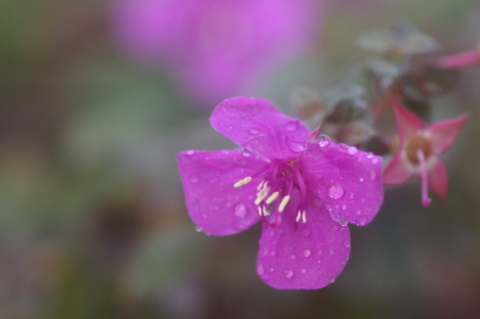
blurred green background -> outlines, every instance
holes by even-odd
[[[434,119],[446,119],[467,111],[471,116],[457,142],[445,158],[449,171],[448,203],[443,204],[436,198],[428,210],[421,206],[418,180],[396,187],[387,187],[384,207],[372,224],[362,228],[352,226],[352,254],[345,270],[332,285],[317,291],[279,291],[269,287],[257,277],[254,268],[261,226],[234,236],[219,238],[197,232],[186,211],[174,156],[184,149],[217,149],[234,147],[208,125],[209,114],[184,99],[166,74],[142,68],[126,58],[114,42],[108,24],[107,1],[0,0],[0,319],[23,318],[401,318],[480,318],[480,148],[478,144],[480,111],[480,69],[475,67],[462,71],[459,84],[454,92],[435,100]],[[313,49],[273,70],[257,94],[267,98],[292,115],[290,94],[297,85],[306,85],[322,91],[339,83],[351,64],[364,55],[353,44],[356,36],[365,31],[384,28],[401,19],[407,19],[436,38],[442,47],[432,57],[472,49],[480,39],[480,2],[476,0],[332,0],[325,5],[322,31]]]

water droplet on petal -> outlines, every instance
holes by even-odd
[[[301,271],[304,275],[306,273],[306,269],[304,268],[302,268]]]
[[[330,281],[330,283],[334,283],[335,282],[335,278],[331,278]]]
[[[298,128],[298,123],[297,121],[293,121],[291,122],[290,122],[284,125],[285,130],[290,131],[288,132],[293,132],[297,130]]]
[[[360,178],[359,181],[362,182],[365,180],[362,178]]]
[[[323,134],[318,137],[319,141],[319,145],[320,147],[324,147],[328,145],[330,140],[330,137],[327,135]]]
[[[350,198],[353,199],[355,195],[353,192],[351,193],[350,194]]]
[[[346,261],[344,260],[340,262],[342,263],[340,264],[345,265],[346,263]]]
[[[246,216],[247,210],[246,206],[243,203],[239,203],[235,205],[234,210],[235,216],[236,216],[240,218],[244,218]]]
[[[248,133],[252,135],[256,135],[260,133],[260,130],[259,130],[255,128],[252,128],[248,130]]]
[[[303,256],[307,258],[311,255],[311,251],[309,249],[305,249],[304,251],[303,249]]]
[[[260,274],[260,276],[264,274],[264,268],[260,263],[257,267],[257,272],[259,276]]]
[[[203,228],[199,226],[197,226],[196,229],[197,232],[202,232],[203,230]]]
[[[232,130],[234,127],[230,125],[229,127],[228,125],[228,129]]]
[[[358,149],[354,146],[349,146],[348,149],[348,153],[351,155],[353,155],[357,153],[358,151]]]
[[[295,260],[296,259],[296,255],[292,254],[291,256],[290,254],[290,259]]]
[[[344,246],[348,248],[348,247],[352,246],[351,245],[349,241],[345,241],[343,244]]]
[[[342,219],[340,219],[339,222],[340,225],[343,226],[347,226],[348,224],[348,222]]]
[[[284,274],[285,278],[289,279],[293,277],[294,273],[293,270],[289,269],[285,269],[284,272]]]
[[[339,199],[344,195],[344,191],[343,187],[339,184],[338,183],[330,186],[328,192],[328,196],[333,199]]]
[[[334,253],[336,252],[332,249],[328,252],[332,255],[336,254]]]
[[[308,229],[304,229],[303,232],[302,232],[305,237],[308,237],[310,235],[310,231]]]
[[[356,214],[359,215],[363,214],[362,213],[362,211],[361,210],[357,210]]]
[[[347,205],[345,204],[343,204],[342,207],[343,210],[346,210],[347,209]]]
[[[197,183],[199,180],[198,176],[194,175],[193,174],[190,178],[190,181],[193,183]]]

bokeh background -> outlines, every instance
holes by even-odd
[[[434,37],[441,45],[432,58],[473,48],[480,39],[480,2],[476,0],[326,0],[308,14],[315,14],[300,44],[297,35],[279,46],[279,54],[265,54],[243,86],[229,88],[223,97],[222,90],[204,100],[185,78],[198,61],[193,48],[187,60],[144,59],[128,49],[122,40],[114,12],[118,1],[0,0],[0,318],[79,318],[480,318],[480,148],[478,143],[480,112],[480,67],[462,70],[456,90],[435,100],[434,119],[446,119],[468,111],[472,117],[445,158],[450,173],[448,201],[442,204],[436,197],[428,210],[421,206],[419,180],[386,189],[385,204],[376,219],[367,227],[352,227],[352,251],[350,261],[335,283],[317,291],[281,291],[270,288],[257,277],[254,268],[260,232],[260,225],[237,235],[219,238],[197,232],[184,207],[183,194],[174,157],[181,150],[232,148],[230,143],[207,124],[210,110],[223,98],[243,94],[265,97],[293,116],[291,93],[299,84],[323,91],[339,83],[352,65],[365,56],[354,44],[355,37],[368,30],[385,28],[396,21],[406,19]],[[147,28],[133,35],[134,40],[149,32]],[[393,125],[392,117],[386,116],[384,126]],[[151,9],[149,19],[156,18]]]

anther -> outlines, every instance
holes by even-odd
[[[260,191],[263,187],[266,182],[267,181],[263,180],[258,184],[257,189],[257,191]]]
[[[300,221],[302,214],[302,212],[300,211],[298,211],[296,217],[296,222],[298,223]]]
[[[283,212],[290,199],[290,195],[287,195],[283,197],[279,205],[278,210],[279,212]]]
[[[248,176],[243,179],[235,183],[234,186],[236,188],[240,187],[246,184],[247,184],[252,181],[252,177],[250,176]]]
[[[302,213],[302,222],[305,223],[306,223],[307,219],[306,218],[306,213],[305,209]]]
[[[266,203],[267,205],[270,204],[278,198],[279,194],[279,192],[278,191],[273,193],[267,198]]]
[[[266,183],[265,183],[264,187],[257,193],[257,197],[255,201],[255,204],[258,205],[268,196],[270,188],[268,187]]]

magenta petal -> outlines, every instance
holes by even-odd
[[[300,163],[306,183],[312,192],[324,203],[332,218],[339,223],[348,222],[363,226],[371,221],[378,212],[383,201],[382,168],[382,158],[373,154],[360,151],[355,147],[336,143],[316,140],[307,144],[307,149],[300,158]]]
[[[210,120],[212,126],[220,133],[224,135],[240,146],[253,151],[258,154],[270,159],[279,158],[286,160],[295,158],[304,149],[304,145],[309,133],[308,128],[300,121],[285,115],[269,102],[263,99],[238,97],[223,101],[214,110]]]
[[[428,180],[429,188],[436,193],[439,198],[443,200],[446,200],[447,185],[448,177],[447,171],[445,165],[442,161],[437,158],[436,157],[434,161],[431,165],[428,172]]]
[[[350,237],[348,227],[343,227],[333,221],[325,210],[320,207],[321,203],[318,199],[312,198],[307,207],[307,223],[295,223],[295,212],[287,209],[283,214],[283,222],[275,228],[265,227],[262,234],[256,269],[259,276],[269,285],[278,289],[319,289],[333,282],[346,265],[350,251]],[[312,204],[312,200],[317,202]]]
[[[456,138],[461,129],[469,117],[467,113],[452,119],[439,122],[432,124],[427,131],[427,133],[434,149],[434,152],[438,153],[442,153],[449,149]]]
[[[406,158],[402,152],[400,152],[395,155],[388,164],[383,173],[383,183],[388,185],[401,184],[406,182],[413,177],[413,172],[410,168]]]
[[[261,169],[266,163],[263,159],[240,150],[224,150],[222,151],[185,151],[176,156],[184,189],[186,205],[191,217],[198,227],[208,234],[217,235],[228,235],[240,232],[248,228],[260,219],[254,201],[258,182],[254,181],[236,189],[233,185],[237,182]]]
[[[401,145],[406,141],[406,140],[417,132],[424,129],[425,126],[421,119],[409,111],[401,105],[395,100],[393,104],[394,106],[394,110],[395,112],[397,129]]]

